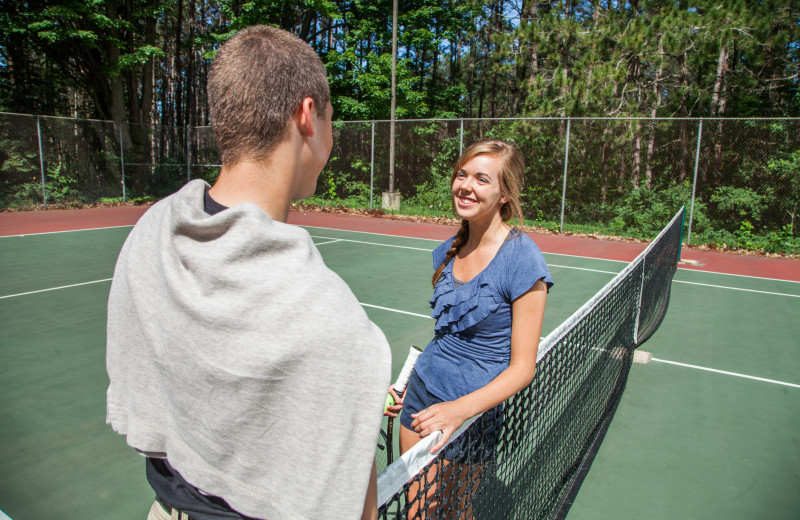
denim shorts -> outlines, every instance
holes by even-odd
[[[444,449],[444,458],[449,461],[460,463],[484,463],[492,460],[503,421],[503,404],[488,410],[455,440],[450,440]],[[414,420],[411,416],[432,405],[444,401],[430,393],[415,370],[410,377],[403,401],[403,407],[400,417],[401,426],[413,431],[411,424]]]

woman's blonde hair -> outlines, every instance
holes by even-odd
[[[486,139],[475,142],[468,147],[454,165],[450,180],[451,187],[455,180],[456,176],[467,162],[480,155],[488,155],[500,159],[500,169],[499,180],[501,194],[506,200],[500,211],[500,215],[503,222],[508,223],[512,218],[516,218],[517,226],[521,226],[524,222],[520,199],[525,167],[522,155],[516,145],[497,139]],[[469,237],[469,222],[462,219],[461,225],[443,262],[436,270],[432,278],[432,285],[436,285],[444,269]],[[456,215],[455,201],[453,200],[453,211]]]

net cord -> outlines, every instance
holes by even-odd
[[[409,479],[409,475],[416,475],[434,459],[441,449],[432,455],[429,450],[441,439],[442,431],[436,431],[421,440],[377,476],[378,500],[378,507],[385,505],[393,496]],[[449,440],[448,444],[457,438],[483,414],[483,412],[467,420],[454,432]]]

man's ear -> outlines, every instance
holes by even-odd
[[[293,116],[293,118],[300,134],[305,137],[314,137],[313,113],[317,110],[313,99],[309,97],[305,97]]]

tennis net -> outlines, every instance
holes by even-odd
[[[569,318],[540,342],[535,376],[530,385],[495,409],[467,421],[451,438],[448,444],[435,455],[427,453],[439,437],[438,433],[425,438],[380,474],[378,480],[379,518],[466,518],[529,519],[564,518],[612,417],[627,380],[635,348],[652,335],[663,320],[669,301],[671,283],[680,257],[684,212],[682,208],[655,240],[630,264]]]

